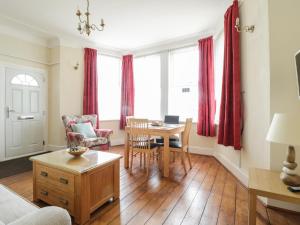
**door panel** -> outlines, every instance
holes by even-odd
[[[37,73],[7,68],[6,71],[6,104],[7,108],[6,127],[6,158],[19,156],[32,153],[43,150],[44,130],[43,123],[44,125],[43,107],[42,109],[43,101],[44,88],[43,81],[44,83],[43,75]]]
[[[23,91],[24,90],[20,89],[13,88],[12,91],[11,99],[12,103],[12,108],[15,112],[16,113],[22,113],[23,111]]]
[[[30,105],[29,109],[30,107],[30,112],[33,113],[38,113],[39,111],[39,93],[41,92],[37,91],[31,91],[29,92],[30,98]]]

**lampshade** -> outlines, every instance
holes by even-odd
[[[268,131],[267,138],[268,141],[278,143],[295,146],[300,146],[300,114],[277,113],[276,113],[273,118],[271,125]]]

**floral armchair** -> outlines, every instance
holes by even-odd
[[[67,143],[69,147],[72,145],[90,147],[88,148],[94,149],[105,150],[109,150],[110,146],[110,135],[114,132],[110,129],[96,129],[97,119],[97,115],[84,115],[80,116],[70,115],[63,115],[62,118],[64,125],[66,133]],[[72,131],[72,125],[79,123],[87,123],[90,122],[93,127],[95,132],[97,136],[96,138],[84,138],[83,134],[78,133]]]

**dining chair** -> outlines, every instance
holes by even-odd
[[[165,115],[164,119],[164,123],[167,124],[179,124],[179,116],[175,115]],[[172,135],[169,139],[170,143],[172,141],[179,141],[179,137],[175,135]],[[164,138],[162,137],[157,137],[156,140],[157,143],[162,143],[164,142]]]
[[[151,136],[148,131],[149,127],[149,123],[148,119],[141,119],[131,118],[129,121],[129,130],[130,128],[129,136],[130,146],[129,144],[130,152],[130,156],[131,160],[130,165],[130,172],[132,173],[133,160],[133,156],[138,153],[140,153],[140,155],[144,155],[144,163],[146,168],[147,174],[148,176],[149,172],[149,171],[151,155],[157,147],[155,143],[151,141]]]
[[[189,137],[191,129],[192,123],[192,118],[187,118],[185,124],[185,128],[183,132],[181,141],[171,141],[169,142],[169,146],[170,152],[177,153],[177,152],[181,154],[181,158],[182,164],[184,168],[185,173],[187,172],[185,164],[185,154],[187,154],[189,164],[190,168],[192,168],[191,159],[189,151]],[[160,147],[163,147],[163,144],[160,144]],[[160,159],[162,158],[161,156]]]

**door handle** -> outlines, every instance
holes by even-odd
[[[41,171],[40,175],[44,177],[47,177],[48,175],[48,173],[44,171]]]
[[[10,118],[10,113],[14,113],[17,112],[13,109],[9,109],[11,108],[7,107],[7,118]]]
[[[62,178],[59,179],[60,183],[64,184],[68,184],[68,179]]]
[[[59,202],[67,206],[68,204],[68,200],[62,199],[64,198],[59,198]]]
[[[48,192],[43,190],[40,192],[40,193],[45,196],[48,196]]]

